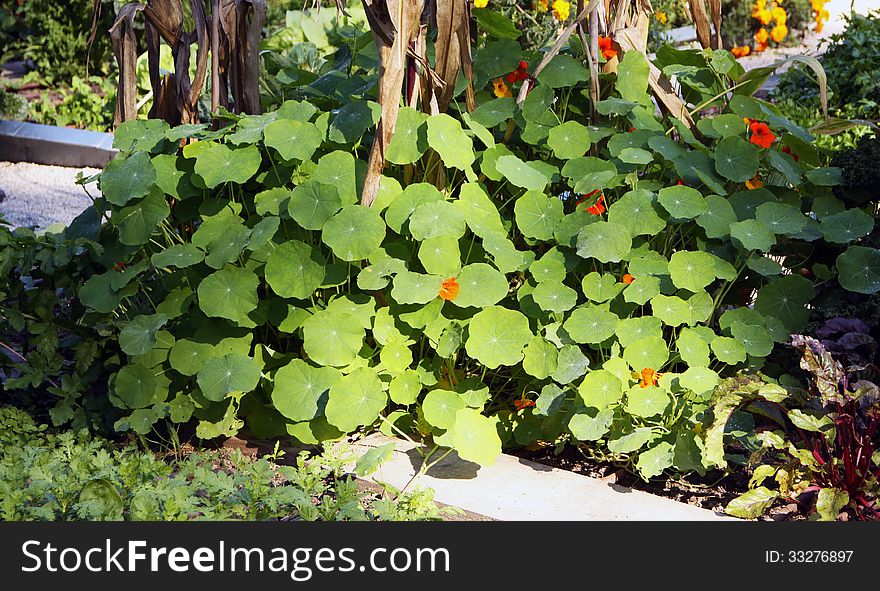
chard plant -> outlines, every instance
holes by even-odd
[[[103,262],[76,292],[92,323],[99,319],[118,332],[119,357],[108,360],[109,401],[121,412],[115,428],[147,434],[158,425],[195,422],[199,438],[233,435],[245,427],[258,436],[291,436],[306,444],[336,439],[355,431],[377,428],[423,442],[432,453],[454,451],[462,458],[485,466],[506,446],[573,443],[651,478],[668,471],[703,471],[722,463],[706,444],[707,410],[722,378],[760,367],[776,345],[804,327],[816,282],[838,281],[845,289],[868,294],[880,291],[880,251],[857,244],[873,227],[872,217],[834,197],[841,171],[825,166],[809,132],[787,121],[772,104],[751,97],[772,69],[746,73],[727,51],[661,49],[653,65],[678,81],[695,126],[657,113],[649,94],[650,63],[638,50],[623,53],[615,73],[601,75],[601,101],[592,103],[585,58],[572,43],[537,71],[539,58],[508,38],[489,42],[474,53],[475,110],[464,109],[464,87],[457,87],[448,113],[432,116],[401,106],[373,206],[359,205],[372,137],[381,109],[374,101],[377,76],[369,44],[354,43],[319,73],[291,83],[291,99],[265,115],[222,114],[226,125],[216,129],[194,124],[172,127],[161,121],[127,121],[116,133],[119,156],[100,174]],[[832,266],[816,264],[812,280],[795,273],[828,243],[848,246]],[[516,70],[527,97],[520,105],[493,83]],[[593,107],[601,119],[589,123]]]

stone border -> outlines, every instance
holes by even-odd
[[[115,155],[117,150],[112,147],[114,134],[16,121],[0,120],[0,161],[23,162],[70,167],[86,167],[103,168]]]
[[[497,520],[512,521],[740,521],[718,513],[655,495],[604,482],[598,479],[551,467],[505,454],[501,455],[492,466],[481,468],[473,463],[462,460],[453,452],[423,475],[416,478],[412,485],[434,488],[436,501]],[[352,443],[353,450],[362,453],[383,444],[395,442],[395,451],[392,458],[369,478],[377,482],[384,482],[398,488],[404,487],[418,471],[421,461],[414,443],[375,434]]]

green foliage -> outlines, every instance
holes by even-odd
[[[113,126],[116,89],[115,79],[98,76],[90,76],[87,80],[73,74],[69,85],[63,85],[51,91],[43,91],[39,100],[30,103],[28,115],[30,120],[39,123],[65,127],[69,126],[100,131],[110,131]]]
[[[63,3],[52,0],[24,0],[20,2],[11,2],[16,6],[0,10],[0,62],[16,59],[30,60],[43,78],[54,84],[65,85],[75,76],[82,76],[86,70],[87,59],[91,66],[88,71],[108,74],[113,60],[112,47],[109,35],[101,33],[112,27],[118,2],[114,0],[99,0],[100,15],[97,21],[97,34],[91,48],[87,45],[93,22],[93,0],[71,0]]]
[[[848,26],[843,33],[832,35],[820,60],[828,78],[829,110],[831,115],[841,119],[880,119],[880,83],[875,74],[880,64],[880,11],[871,11],[867,16],[854,13],[845,16]],[[818,92],[812,72],[805,68],[794,67],[782,74],[772,96],[789,118],[806,128],[821,123]],[[853,147],[858,138],[870,132],[868,127],[858,127],[837,135],[819,137],[819,146],[831,148]]]
[[[119,447],[106,440],[91,437],[84,431],[48,432],[45,425],[37,426],[27,414],[11,407],[0,407],[0,521],[32,521],[117,520],[136,521],[225,520],[235,519],[258,520],[289,518],[330,521],[379,519],[386,520],[411,520],[438,519],[442,516],[427,490],[401,494],[397,491],[380,494],[362,492],[342,467],[353,459],[347,447],[326,447],[322,454],[300,453],[295,467],[275,463],[285,452],[278,450],[269,458],[252,459],[237,450],[201,451],[166,460],[131,446]],[[373,469],[387,459],[387,454],[358,461],[358,468],[369,464]]]
[[[622,59],[618,84],[609,76],[598,125],[585,126],[591,108],[583,56],[571,50],[553,59],[522,107],[495,101],[490,80],[517,67],[522,53],[511,39],[500,39],[476,51],[479,115],[404,116],[397,131],[409,138],[393,149],[397,163],[387,164],[373,208],[357,206],[374,122],[374,60],[360,40],[338,51],[316,78],[303,77],[287,85],[289,100],[260,117],[223,114],[229,124],[216,131],[199,125],[170,129],[161,122],[126,122],[116,134],[120,154],[101,176],[98,209],[109,218],[102,239],[128,267],[121,273],[105,257],[79,290],[79,300],[112,336],[125,331],[124,348],[110,366],[110,401],[123,415],[115,427],[144,434],[156,423],[193,421],[201,438],[233,434],[244,426],[260,436],[291,436],[306,444],[339,438],[349,431],[385,426],[404,412],[413,419],[393,428],[432,447],[453,448],[465,459],[487,465],[504,446],[575,442],[650,478],[669,470],[702,471],[715,464],[704,451],[702,424],[714,389],[723,377],[761,366],[769,352],[805,323],[814,283],[785,272],[841,234],[826,218],[847,210],[832,192],[839,170],[824,168],[807,132],[785,120],[771,104],[737,93],[728,104],[720,100],[745,74],[739,65],[709,51],[662,49],[656,65],[678,75],[685,96],[713,111],[695,111],[700,139],[678,122],[655,117],[647,89],[648,64],[635,52]],[[749,141],[745,116],[767,123],[780,140],[766,150]],[[875,248],[848,245],[843,265],[877,257]],[[775,273],[758,263],[767,253],[781,261]],[[748,191],[743,182],[758,174],[765,188]],[[518,408],[513,401],[539,397],[540,405]],[[877,292],[874,281],[851,288]],[[797,160],[780,150],[789,145]]]

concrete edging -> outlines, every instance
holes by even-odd
[[[547,466],[505,454],[501,455],[492,466],[481,468],[473,463],[462,460],[453,452],[412,483],[434,489],[437,501],[501,521],[637,521],[655,520],[670,521],[739,521],[722,514],[651,494],[607,483],[595,478]],[[398,488],[404,487],[418,470],[421,460],[413,443],[400,439],[375,434],[352,443],[353,450],[361,455],[370,449],[391,442],[395,442],[395,451],[391,459],[369,478],[376,482],[384,482]]]
[[[113,146],[113,133],[108,133],[38,124],[18,121],[0,120],[0,161],[23,162],[70,167],[86,167],[103,168],[118,152]]]

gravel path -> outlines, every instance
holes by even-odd
[[[77,173],[81,171],[87,177],[97,173],[98,169],[87,168],[83,169],[23,163],[0,162],[0,198],[0,216],[14,227],[28,227],[38,229],[43,229],[54,223],[68,224],[91,203],[83,188],[76,184]],[[95,183],[88,185],[90,193],[95,196],[99,195]]]

